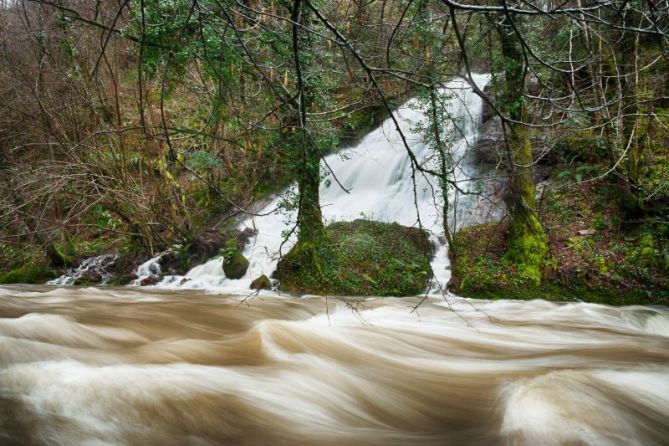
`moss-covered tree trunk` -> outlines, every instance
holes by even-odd
[[[298,95],[296,103],[296,112],[299,124],[296,130],[298,134],[295,140],[300,150],[300,157],[297,167],[297,175],[299,198],[297,223],[299,232],[298,237],[300,243],[310,242],[316,239],[323,231],[322,215],[320,205],[319,189],[320,185],[320,150],[311,137],[307,129],[307,104],[313,104],[313,94],[312,87],[305,78],[305,73],[310,67],[304,55],[311,51],[310,38],[307,29],[307,10],[301,0],[294,0],[291,9],[293,57]]]
[[[302,149],[303,157],[301,161],[300,176],[298,184],[299,195],[298,224],[300,241],[311,240],[318,236],[323,231],[322,215],[319,200],[320,172],[320,155],[309,148]]]
[[[510,216],[512,220],[505,259],[518,267],[519,276],[525,281],[539,286],[542,276],[542,271],[548,251],[547,239],[536,214],[536,191],[533,170],[533,161],[532,148],[529,136],[529,129],[526,125],[528,114],[523,95],[525,86],[526,68],[521,43],[512,26],[508,16],[497,28],[501,38],[504,75],[503,95],[500,107],[509,119],[505,124],[505,136],[511,173],[510,186],[507,202]]]

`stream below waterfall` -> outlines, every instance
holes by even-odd
[[[269,294],[212,295],[196,291],[163,291],[155,289],[109,288],[0,287],[0,445],[249,445],[626,445],[666,445],[669,438],[669,311],[665,308],[636,307],[618,308],[582,303],[558,304],[541,301],[486,301],[430,297],[415,311],[411,310],[420,298],[393,298],[344,301],[319,297],[296,298]]]

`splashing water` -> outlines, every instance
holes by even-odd
[[[443,287],[450,278],[448,251],[442,239],[443,227],[439,194],[435,180],[419,173],[414,178],[407,151],[393,121],[389,118],[377,129],[371,132],[356,146],[326,157],[321,169],[327,172],[331,169],[321,186],[321,206],[326,223],[364,218],[416,227],[419,215],[423,228],[429,231],[437,249],[432,265],[436,280]],[[193,269],[185,276],[167,276],[157,287],[166,288],[210,289],[220,291],[247,290],[252,280],[263,274],[269,276],[274,272],[281,250],[284,255],[296,241],[294,235],[284,243],[284,234],[292,230],[295,213],[275,212],[284,197],[278,197],[258,213],[263,216],[251,218],[241,223],[239,229],[251,228],[257,230],[257,235],[245,246],[244,255],[251,262],[244,278],[236,280],[226,279],[221,266],[222,259],[218,257]],[[462,190],[473,191],[478,185],[469,179],[478,176],[477,168],[466,161],[466,149],[476,138],[478,125],[482,112],[482,101],[465,81],[455,80],[448,83],[444,90],[452,93],[446,107],[452,121],[444,123],[443,133],[451,135],[452,142],[451,153],[455,166],[453,178]],[[414,98],[394,112],[401,130],[417,159],[428,162],[433,154],[416,127],[426,122],[424,108]],[[459,195],[457,211],[451,217],[458,227],[500,217],[500,203],[488,203],[483,195]],[[472,75],[474,82],[482,89],[489,81],[489,74]],[[342,184],[349,192],[341,188],[338,183]]]
[[[105,284],[114,276],[110,270],[119,255],[111,253],[87,258],[82,260],[80,265],[76,268],[72,268],[59,277],[48,282],[49,285],[72,285],[79,279],[83,277],[90,277],[100,284]]]
[[[583,303],[557,304],[537,300],[526,302],[428,299],[416,312],[409,311],[419,298],[393,298],[352,301],[283,297],[267,294],[249,298],[203,294],[198,291],[163,291],[155,289],[0,288],[0,445],[222,445],[483,445],[616,445],[661,446],[669,439],[669,311],[665,308],[630,307],[618,308]]]
[[[138,266],[135,272],[137,278],[132,281],[129,285],[136,286],[140,286],[147,279],[154,278],[158,278],[161,272],[161,268],[160,261],[165,253],[161,253],[161,254],[149,259]]]

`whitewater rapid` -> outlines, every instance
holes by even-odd
[[[326,157],[321,167],[327,174],[321,184],[320,194],[322,211],[326,224],[336,221],[349,221],[362,218],[411,226],[421,226],[428,231],[437,249],[431,265],[435,275],[431,290],[444,289],[450,277],[448,251],[443,237],[442,206],[437,180],[421,173],[413,175],[407,150],[393,120],[389,118],[378,128],[367,135],[355,146]],[[252,280],[262,275],[272,276],[281,253],[285,255],[295,242],[295,235],[285,239],[285,234],[290,232],[295,220],[295,213],[281,210],[281,204],[285,197],[281,194],[257,213],[261,216],[248,218],[239,225],[240,230],[250,228],[258,232],[244,248],[244,255],[251,263],[243,279],[231,280],[226,278],[222,268],[222,257],[213,258],[205,264],[196,266],[184,276],[167,276],[156,286],[168,289],[206,289],[218,292],[231,292],[248,289]],[[461,191],[474,191],[481,188],[481,182],[471,179],[480,176],[477,167],[469,163],[467,149],[477,139],[477,131],[482,112],[482,100],[464,80],[454,80],[447,83],[441,91],[450,93],[450,97],[443,101],[443,108],[451,119],[443,122],[442,133],[450,142],[450,152],[455,168],[451,179],[457,182]],[[436,168],[435,152],[431,151],[418,127],[426,125],[425,106],[413,98],[395,111],[394,115],[410,148],[420,162],[431,168]],[[451,205],[455,210],[450,216],[451,229],[500,217],[502,204],[491,202],[486,194],[477,195],[457,194],[451,190]],[[146,262],[138,270],[138,284],[154,270],[159,270],[159,256]],[[473,80],[481,90],[489,81],[490,76],[486,74],[474,74]],[[285,194],[294,194],[296,188],[292,187]]]
[[[669,437],[669,309],[636,307],[618,308],[582,303],[558,304],[538,300],[526,302],[429,298],[414,312],[418,297],[356,300],[282,297],[272,294],[244,296],[213,295],[195,291],[118,288],[0,288],[0,444],[8,446],[31,445],[223,445],[446,445],[522,445],[662,446]]]

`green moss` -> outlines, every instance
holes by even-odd
[[[352,222],[339,222],[328,226],[318,240],[308,243],[299,243],[279,262],[276,275],[281,281],[281,289],[289,292],[346,295],[402,296],[419,294],[424,290],[432,273],[429,262],[433,249],[426,233],[416,228],[410,228],[395,224],[358,220]]]
[[[7,272],[27,264],[39,264],[44,262],[43,256],[44,252],[42,248],[38,246],[23,244],[25,245],[7,244],[9,243],[0,242],[0,265],[0,274]]]
[[[272,283],[270,279],[265,275],[261,275],[252,281],[250,287],[252,289],[259,290],[264,289],[268,289],[268,290],[272,288]]]
[[[503,288],[512,286],[513,270],[500,260],[505,248],[504,241],[508,235],[509,227],[505,224],[487,223],[482,225],[463,229],[456,233],[453,240],[452,253],[452,275],[450,288],[460,294],[467,295],[496,287]]]
[[[46,254],[50,264],[56,268],[61,268],[70,267],[74,266],[75,262],[74,258],[72,256],[65,254],[64,250],[59,246],[53,243],[46,246]]]
[[[609,269],[607,265],[606,259],[602,256],[597,256],[594,258],[594,262],[597,270],[600,274],[605,275],[609,273]]]
[[[592,248],[592,244],[589,239],[589,238],[584,236],[576,235],[577,236],[572,236],[567,239],[565,245],[570,248],[574,250],[579,251],[586,249]]]
[[[510,238],[510,225],[506,223],[491,223],[463,229],[454,235],[451,290],[466,297],[528,299],[540,298],[558,301],[585,301],[615,305],[648,304],[667,304],[669,296],[669,278],[666,273],[669,263],[669,225],[662,222],[626,223],[620,219],[615,201],[617,195],[608,193],[608,189],[589,184],[573,185],[563,193],[547,193],[542,214],[544,225],[551,229],[548,241],[551,255],[545,260],[541,284],[527,278],[527,272],[508,260],[507,242]],[[582,231],[594,228],[601,219],[607,224],[601,224],[593,236],[579,235]]]
[[[533,214],[528,217],[528,225],[514,225],[508,243],[507,250],[504,256],[504,261],[509,265],[514,267],[516,275],[516,280],[526,285],[533,286],[538,286],[541,284],[548,248],[547,241],[540,223]]]
[[[57,273],[52,269],[42,265],[25,265],[21,267],[10,271],[0,276],[0,284],[40,284],[57,277]]]
[[[570,132],[565,135],[556,137],[552,145],[553,150],[551,155],[548,157],[548,161],[556,164],[563,163],[573,163],[574,161],[587,162],[595,162],[606,158],[607,154],[603,137],[597,135],[593,135],[592,132],[581,131],[579,132]]]
[[[73,285],[78,286],[93,286],[98,285],[101,283],[100,282],[85,278],[79,278],[74,281]]]
[[[227,278],[234,279],[238,279],[244,276],[249,266],[249,262],[243,255],[239,247],[236,239],[231,239],[226,242],[224,250],[224,254],[223,269]]]

